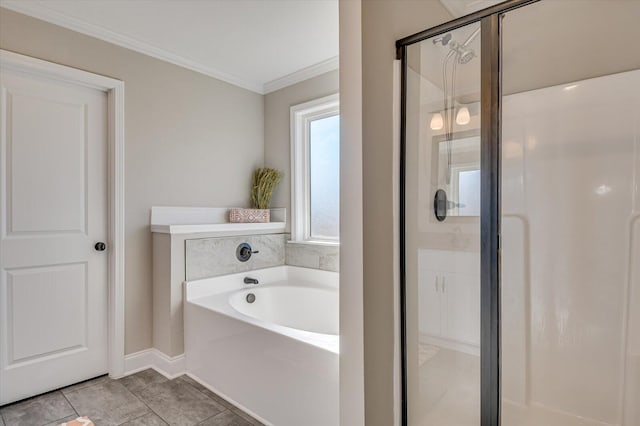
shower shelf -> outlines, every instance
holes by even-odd
[[[221,236],[274,233],[284,233],[286,222],[286,208],[275,208],[271,209],[272,222],[264,223],[228,223],[228,208],[182,207],[152,207],[150,229],[152,233],[175,234],[186,234],[205,233],[209,236]]]
[[[249,233],[253,234],[260,233],[280,233],[285,231],[285,222],[270,222],[266,223],[225,223],[203,224],[188,224],[166,225],[151,225],[151,231],[156,233],[177,234],[211,233],[215,234],[226,235],[241,233],[244,234]]]

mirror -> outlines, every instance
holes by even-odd
[[[447,216],[480,216],[480,136],[477,131],[454,133],[450,141],[443,135],[433,137],[434,154],[432,158],[438,163],[433,165],[432,170],[437,171],[436,188],[445,190],[448,198],[447,209]]]

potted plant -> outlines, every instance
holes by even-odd
[[[251,201],[251,209],[237,208],[231,208],[229,215],[230,222],[239,223],[261,223],[270,221],[270,204],[274,189],[282,179],[283,173],[275,168],[257,168],[253,174],[252,178]]]

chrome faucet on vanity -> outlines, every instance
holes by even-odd
[[[258,285],[259,283],[258,279],[249,277],[245,277],[244,279],[244,283],[250,285]]]

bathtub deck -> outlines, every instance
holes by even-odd
[[[88,416],[97,426],[106,425],[182,425],[221,426],[225,425],[244,426],[258,426],[262,424],[193,380],[186,375],[170,380],[150,369],[117,380],[113,380],[105,376],[1,407],[0,412],[0,425],[12,426],[16,425],[53,426],[80,416]]]

